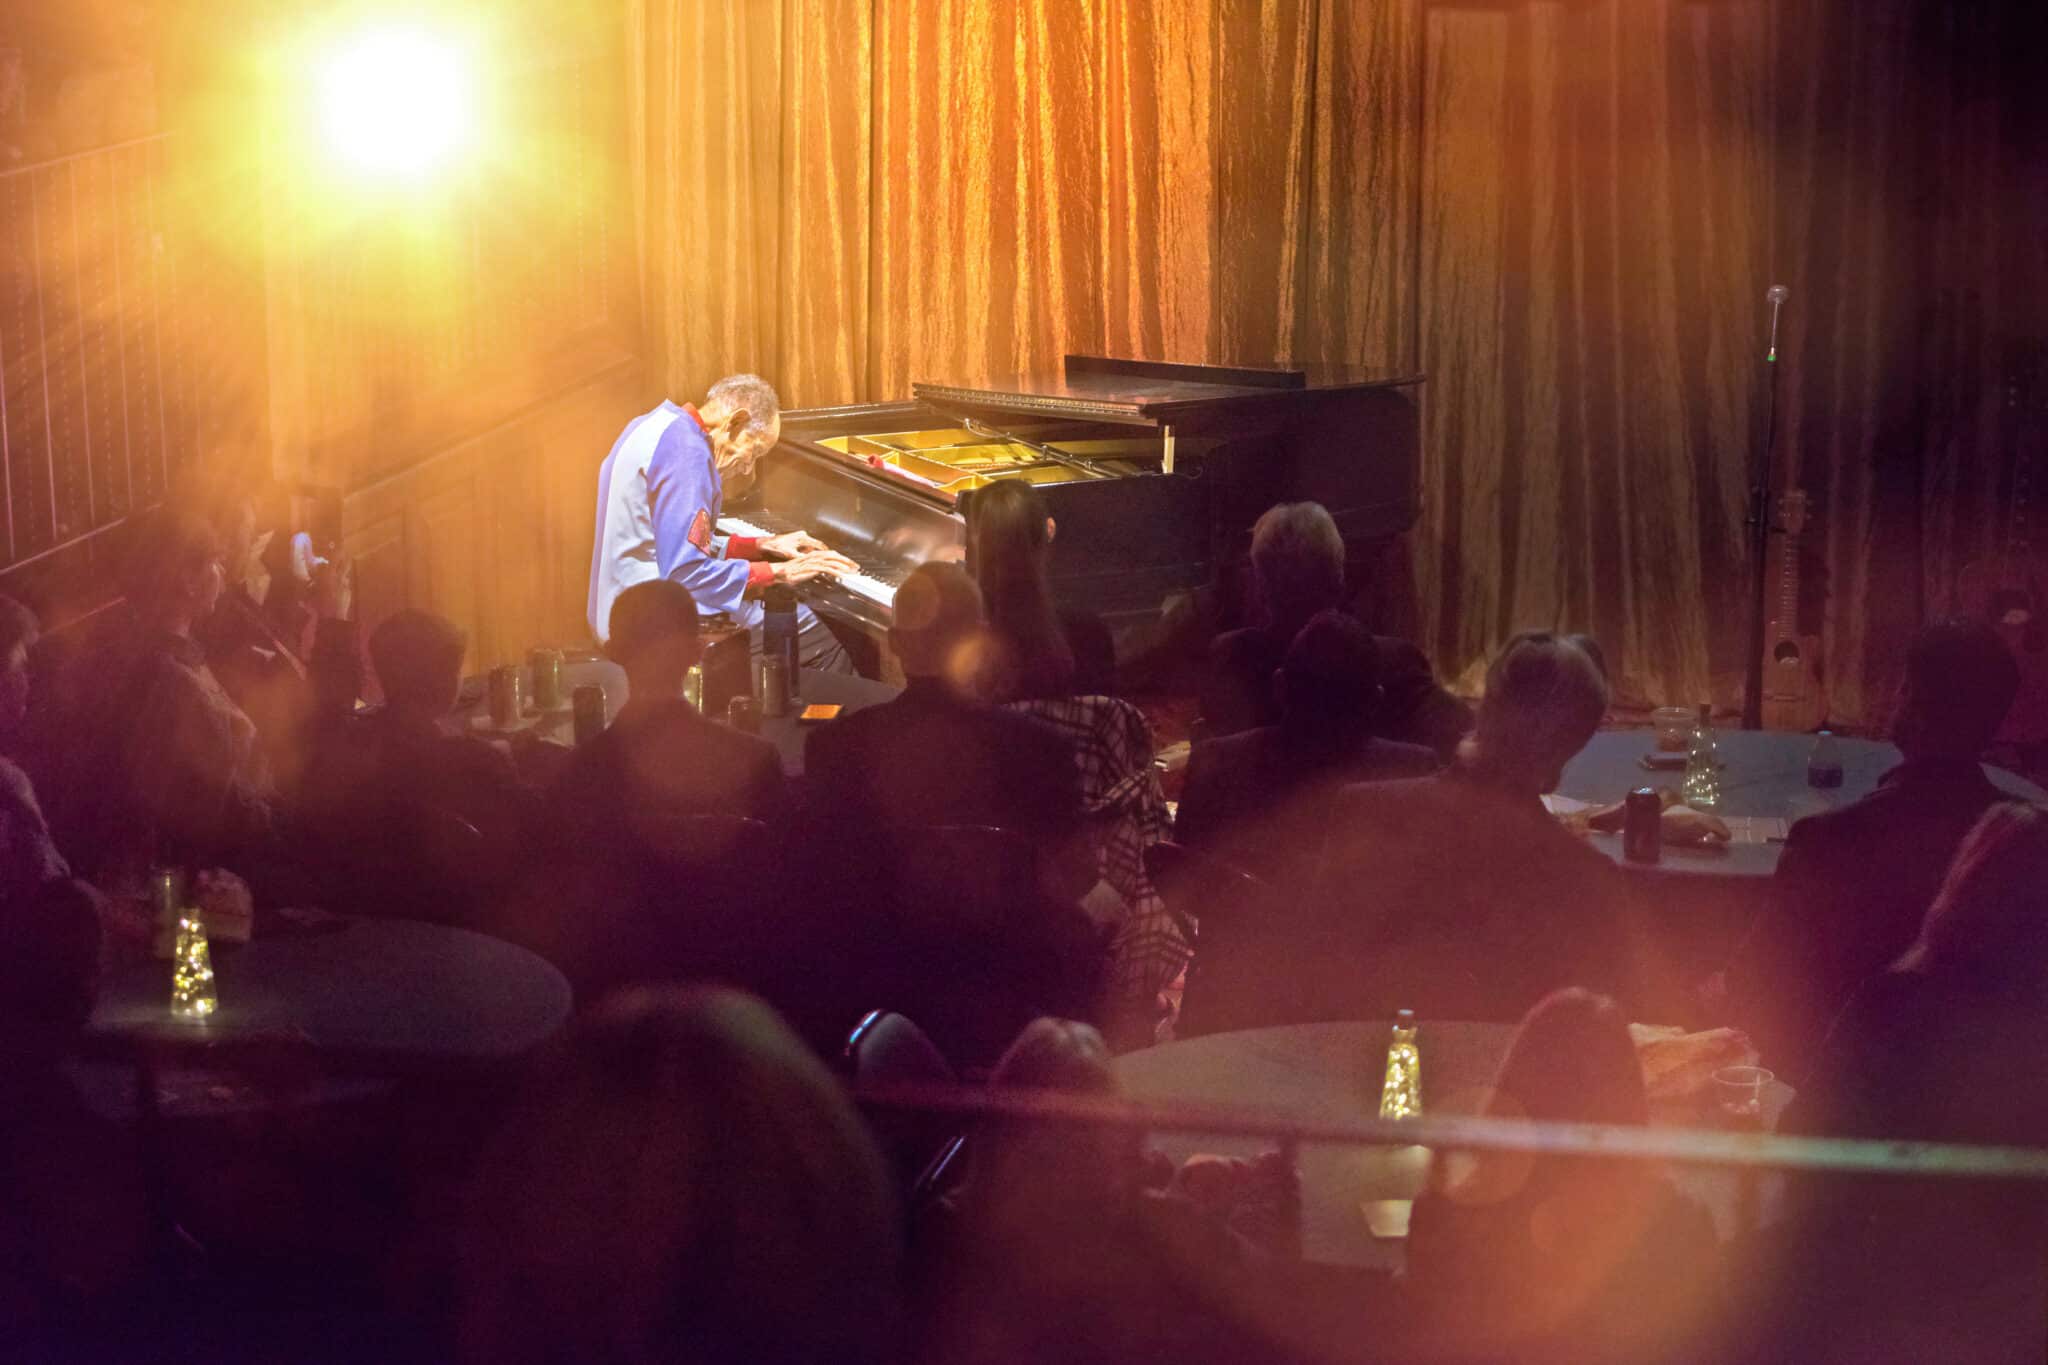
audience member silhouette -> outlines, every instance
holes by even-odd
[[[0,1065],[0,1313],[10,1345],[32,1357],[36,1332],[56,1330],[67,1316],[113,1310],[146,1268],[147,1226],[140,1168],[131,1139],[115,1124],[92,1112],[60,1065],[73,1051],[97,1000],[101,943],[97,896],[81,883],[61,879],[19,896],[0,896]]]
[[[615,995],[580,1018],[534,1077],[481,1161],[461,1266],[461,1359],[499,1365],[577,1360],[599,1365],[755,1365],[768,1361],[868,1365],[900,1358],[902,1219],[883,1158],[839,1085],[765,1005],[729,990],[667,988]]]
[[[1910,947],[1892,967],[1867,979],[1837,1019],[1780,1127],[1788,1133],[1873,1139],[2048,1146],[2048,1087],[2039,1068],[2048,1040],[2048,819],[2039,807],[2007,803],[1990,807],[1966,836]],[[1778,1278],[1793,1296],[1783,1321],[1815,1333],[1816,1348],[1784,1359],[1966,1359],[1957,1323],[1970,1323],[1967,1359],[2020,1359],[2040,1349],[2043,1300],[2039,1269],[2048,1245],[2048,1209],[2037,1186],[1990,1182],[1885,1178],[1815,1182],[1794,1188],[1790,1270]],[[1999,1342],[2009,1354],[1987,1354]]]
[[[1332,799],[1314,904],[1321,933],[1303,937],[1304,1005],[1322,995],[1316,1007],[1346,1017],[1380,1017],[1405,1004],[1433,1017],[1514,1019],[1553,989],[1583,983],[1620,996],[1636,1011],[1648,1010],[1645,954],[1618,869],[1607,857],[1561,826],[1540,800],[1599,725],[1608,695],[1596,667],[1579,648],[1547,633],[1526,633],[1509,640],[1492,662],[1475,732],[1453,765],[1435,777],[1351,786]]]
[[[770,743],[707,720],[681,694],[688,668],[699,659],[698,612],[688,589],[670,580],[653,580],[625,588],[613,605],[607,649],[627,673],[629,695],[608,729],[579,748],[544,800],[541,873],[531,886],[524,937],[561,966],[582,993],[649,979],[711,979],[765,991],[764,963],[802,950],[807,924],[795,923],[782,890],[787,886],[749,822],[776,820],[788,806],[780,758]]]
[[[1224,1305],[1248,1298],[1243,1251],[1220,1222],[1207,1219],[1192,1203],[1147,1189],[1157,1177],[1144,1160],[1142,1134],[1119,1128],[1007,1119],[982,1124],[971,1141],[971,1178],[919,1247],[927,1311],[921,1358],[933,1362],[1103,1362],[1149,1359],[1220,1361],[1266,1358]],[[989,1081],[996,1090],[1114,1098],[1120,1093],[1102,1036],[1086,1024],[1042,1017],[1025,1028],[999,1060]]]
[[[135,879],[153,862],[240,867],[272,850],[274,785],[253,723],[220,685],[193,633],[215,608],[224,586],[223,548],[210,523],[188,510],[167,506],[143,515],[132,529],[126,571],[127,610],[106,639],[73,661],[49,729],[60,741],[49,813],[61,846],[79,872],[96,878]]]
[[[281,513],[275,492],[224,479],[202,495],[225,553],[226,585],[216,608],[196,631],[215,676],[255,724],[281,790],[294,790],[322,725],[353,710],[364,683],[363,644],[353,613],[352,574],[346,562],[318,564],[302,584],[295,573],[287,535],[274,519]]]
[[[27,772],[17,763],[25,742],[31,683],[29,653],[39,636],[39,624],[32,612],[11,598],[0,597],[0,905],[14,903],[53,879],[69,876],[69,867],[55,843]]]
[[[853,713],[815,730],[806,743],[806,774],[816,809],[851,828],[879,829],[969,825],[1010,829],[1041,851],[1050,887],[1077,898],[1094,878],[1073,885],[1074,846],[1081,817],[1076,760],[1056,734],[1032,720],[986,703],[975,694],[989,648],[979,591],[959,566],[933,563],[917,568],[898,590],[890,640],[906,675],[905,690],[892,701]]]
[[[1314,616],[1291,643],[1274,680],[1280,718],[1277,724],[1195,744],[1174,826],[1176,841],[1278,883],[1299,881],[1320,845],[1324,803],[1337,787],[1353,783],[1428,775],[1441,766],[1432,749],[1376,738],[1374,730],[1381,693],[1374,637],[1356,620],[1334,609]]]
[[[1251,553],[1254,624],[1217,636],[1210,646],[1209,670],[1200,705],[1206,734],[1215,738],[1274,723],[1280,718],[1270,682],[1295,636],[1318,612],[1346,607],[1345,546],[1332,517],[1319,503],[1279,504],[1262,515],[1253,528]],[[1425,745],[1447,762],[1470,724],[1470,708],[1440,688],[1427,659],[1413,644],[1390,637],[1373,637],[1379,658],[1379,732],[1388,739]]]
[[[424,610],[406,609],[386,618],[373,632],[368,645],[384,702],[379,709],[333,721],[325,728],[302,800],[311,809],[340,813],[349,824],[360,827],[400,820],[424,807],[456,816],[480,832],[493,859],[512,858],[530,822],[533,804],[507,751],[482,738],[448,728],[458,699],[468,640],[452,622]]]
[[[712,722],[681,695],[686,674],[701,656],[696,605],[687,588],[671,581],[657,580],[627,588],[614,603],[607,649],[627,673],[628,698],[604,733],[582,747],[554,788],[550,805],[559,821],[597,834],[608,829],[645,847],[660,847],[674,822],[701,815],[726,814],[767,821],[785,808],[785,781],[777,753],[769,742]]]
[[[1001,701],[1076,695],[1111,695],[1115,689],[1114,642],[1103,622],[1093,614],[1057,610],[1049,587],[1048,566],[1057,529],[1043,498],[1030,483],[1020,480],[1001,480],[975,491],[966,501],[967,561],[984,600],[992,648],[990,696]]]
[[[1837,810],[1795,822],[1775,873],[1772,904],[1760,915],[1729,969],[1730,1011],[1784,1076],[1798,1078],[1850,992],[1910,947],[1954,852],[1972,825],[2003,795],[1985,776],[1977,758],[1998,730],[2018,690],[2018,669],[2005,645],[1986,625],[1957,622],[1924,629],[1909,653],[1894,736],[1904,758],[1868,796]]]
[[[1704,1211],[1677,1196],[1657,1163],[1500,1153],[1440,1154],[1433,1163],[1428,1188],[1413,1208],[1406,1262],[1432,1359],[1633,1362],[1673,1358],[1681,1348],[1697,1347],[1717,1312],[1714,1230]],[[1486,1117],[1641,1126],[1648,1120],[1642,1073],[1623,1013],[1612,999],[1568,988],[1542,999],[1522,1022],[1482,1111]]]

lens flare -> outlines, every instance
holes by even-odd
[[[466,147],[473,133],[475,91],[469,61],[459,45],[426,31],[406,27],[372,30],[344,43],[321,63],[318,74],[320,121],[330,148],[357,171],[375,176],[419,181]]]

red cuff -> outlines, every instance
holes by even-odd
[[[764,589],[774,581],[773,567],[770,563],[758,561],[750,565],[746,586],[749,591],[758,591]]]
[[[725,559],[755,561],[760,559],[761,537],[729,536],[725,544]]]

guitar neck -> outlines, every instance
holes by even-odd
[[[1799,578],[1798,534],[1775,528],[1771,534],[1768,574],[1773,587],[1771,618],[1774,635],[1794,634],[1797,630],[1800,583]]]

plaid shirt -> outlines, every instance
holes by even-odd
[[[1110,984],[1116,1000],[1151,1005],[1183,970],[1193,951],[1179,921],[1172,916],[1145,872],[1144,850],[1170,835],[1170,817],[1156,772],[1152,736],[1143,714],[1127,702],[1109,697],[1091,696],[1038,699],[1011,703],[1009,708],[1056,729],[1072,746],[1080,772],[1083,804],[1094,842],[1099,876],[1122,897],[1126,907],[1111,944]]]

